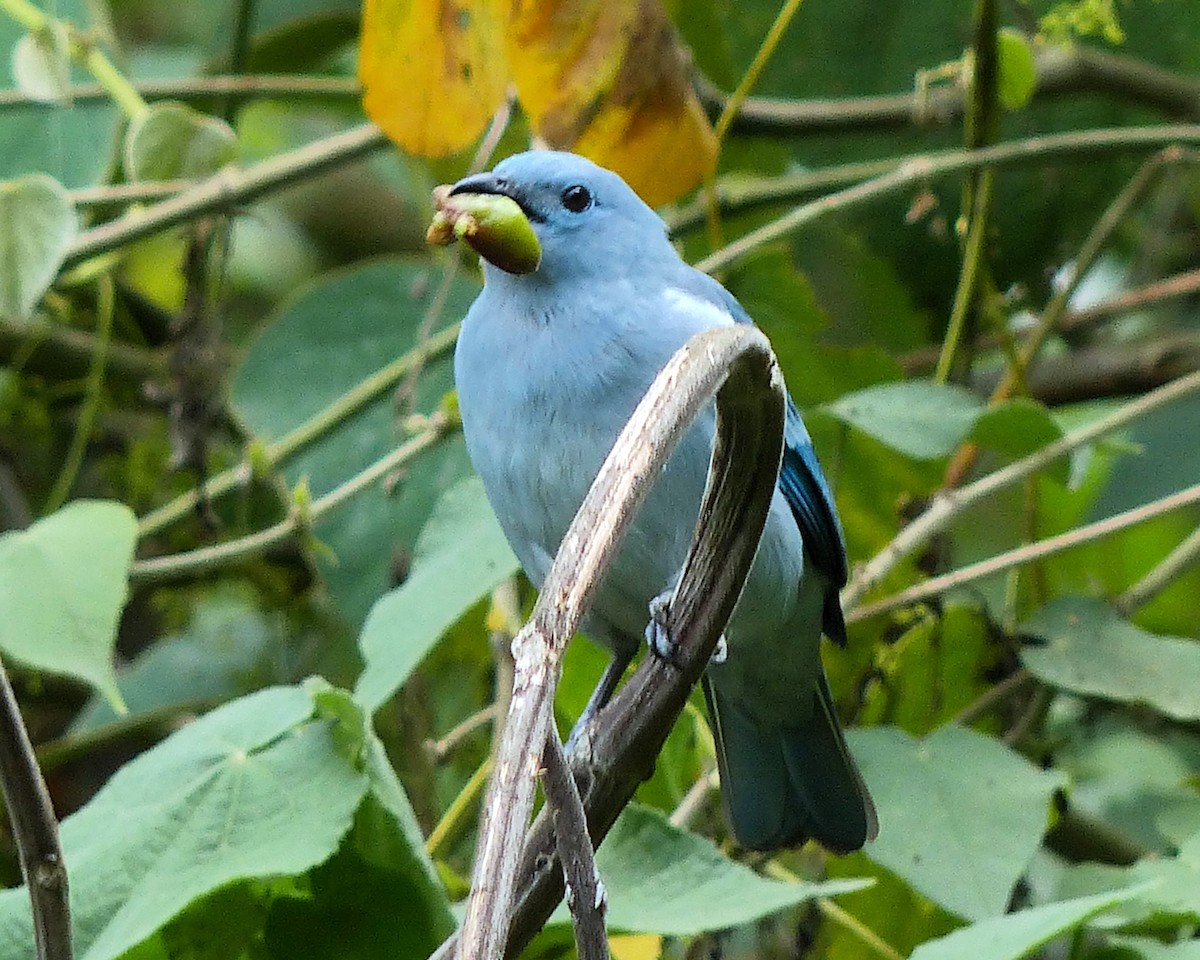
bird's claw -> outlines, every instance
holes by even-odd
[[[667,623],[671,591],[666,591],[653,598],[649,604],[649,620],[645,632],[646,643],[654,656],[676,667],[681,667],[679,646],[670,634]]]

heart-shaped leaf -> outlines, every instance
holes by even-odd
[[[77,226],[73,206],[65,189],[51,177],[38,173],[0,184],[0,317],[18,320],[27,318],[53,280],[76,233]]]

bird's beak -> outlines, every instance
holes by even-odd
[[[531,273],[537,269],[541,260],[541,246],[533,228],[530,214],[519,198],[520,192],[505,178],[487,173],[467,177],[451,187],[442,186],[435,189],[434,198],[437,211],[427,233],[427,241],[441,246],[460,238],[493,265],[511,274]]]
[[[505,196],[513,200],[531,222],[541,222],[545,219],[533,207],[525,193],[519,186],[507,178],[490,172],[469,175],[457,182],[450,191],[451,196],[470,194]]]

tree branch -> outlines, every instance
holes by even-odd
[[[1059,157],[1095,152],[1143,151],[1172,144],[1200,145],[1200,125],[1185,125],[1103,129],[1041,136],[971,151],[939,151],[892,161],[895,165],[890,172],[802,205],[748,233],[697,263],[696,267],[710,273],[726,266],[754,250],[830,213],[851,207],[902,190],[913,184],[969,169],[991,166],[1047,161]]]
[[[69,266],[200,216],[245,204],[277,189],[320,174],[389,145],[386,135],[373,124],[368,123],[300,148],[282,153],[242,170],[229,167],[180,194],[146,208],[135,215],[122,218],[85,231],[78,236],[64,258],[64,266]]]
[[[559,859],[563,867],[564,879],[580,960],[608,960],[609,954],[604,919],[606,896],[595,862],[595,856],[580,795],[556,731],[552,730],[547,740],[543,761],[542,781],[547,803],[550,807]]]
[[[1200,389],[1200,372],[1182,377],[1123,406],[1109,415],[1080,428],[1033,453],[962,488],[943,490],[932,499],[925,511],[908,525],[868,562],[858,569],[842,594],[842,602],[850,619],[862,619],[857,607],[862,597],[881,582],[903,559],[926,543],[966,509],[995,492],[1033,474],[1058,458],[1123,426],[1148,412]]]
[[[929,90],[876,97],[811,99],[798,100],[750,96],[742,103],[732,125],[735,132],[788,136],[850,132],[873,132],[947,125],[962,119],[966,95],[960,86],[941,86]],[[1200,84],[1194,76],[1171,72],[1144,61],[1076,44],[1036,48],[1036,99],[1053,99],[1085,93],[1102,94],[1159,111],[1165,116],[1181,120],[1200,120]],[[728,97],[703,77],[696,84],[703,101],[714,114],[723,108]]]
[[[1162,498],[1093,523],[1071,529],[1061,534],[1015,548],[928,580],[877,602],[856,608],[847,617],[847,623],[860,621],[940,594],[983,578],[1114,534],[1129,527],[1200,502],[1200,483]]]
[[[38,960],[71,960],[72,953],[67,871],[59,842],[57,824],[45,783],[41,775],[6,672],[0,663],[0,782],[20,861],[22,874],[30,898]]]
[[[461,941],[463,958],[493,960],[517,950],[539,929],[564,893],[550,816],[544,810],[521,849],[532,799],[532,785],[547,735],[552,732],[551,705],[562,653],[626,527],[679,437],[716,390],[718,425],[708,483],[691,550],[666,615],[666,628],[679,647],[679,667],[649,656],[607,707],[583,730],[571,759],[573,771],[588,785],[584,801],[593,842],[602,839],[637,786],[653,767],[655,757],[710,657],[753,559],[777,476],[782,437],[783,387],[764,335],[746,324],[709,330],[690,340],[661,372],[618,439],[562,543],[529,622],[514,642],[516,670],[513,699],[480,832],[471,898],[462,930],[437,952],[450,957]]]

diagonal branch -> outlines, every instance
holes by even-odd
[[[679,647],[679,666],[649,658],[578,739],[585,746],[570,757],[577,780],[587,784],[584,802],[593,842],[601,840],[648,771],[709,658],[735,602],[757,547],[778,473],[784,406],[782,383],[765,337],[754,327],[741,325],[708,330],[689,341],[663,369],[622,432],[564,538],[529,622],[514,641],[516,672],[512,702],[483,819],[466,919],[460,933],[444,943],[437,956],[450,957],[461,942],[463,958],[495,960],[518,949],[541,927],[564,891],[550,816],[544,811],[521,850],[546,737],[554,733],[550,709],[564,650],[622,536],[677,440],[716,392],[718,432],[694,541],[666,615],[666,628]]]
[[[58,837],[57,824],[44,780],[41,775],[6,672],[0,664],[0,783],[20,861],[22,874],[31,902],[37,960],[71,960],[72,952],[67,873]]]

